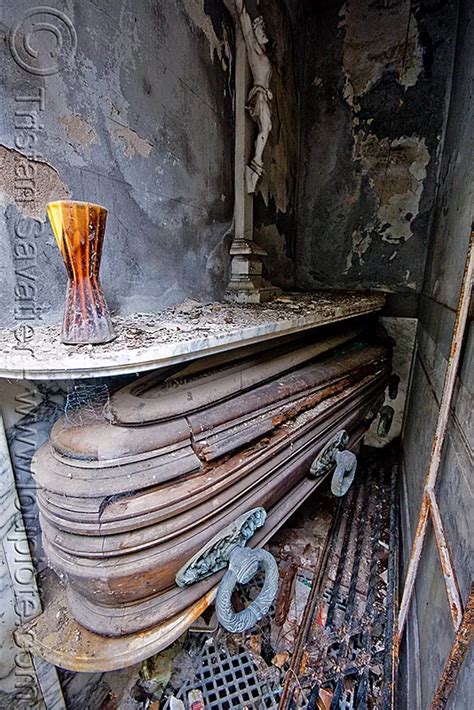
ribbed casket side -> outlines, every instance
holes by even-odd
[[[374,402],[379,404],[391,370],[391,346],[385,341],[371,342],[361,336],[360,329],[341,328],[316,342],[292,342],[288,347],[233,360],[226,356],[224,364],[197,362],[181,370],[144,377],[112,395],[109,420],[69,427],[64,418],[55,424],[49,441],[37,453],[33,465],[37,482],[44,545],[50,564],[67,583],[72,615],[90,630],[112,635],[134,632],[165,620],[193,603],[219,580],[220,572],[188,588],[177,588],[175,578],[178,570],[221,530],[248,511],[260,505],[269,512],[264,526],[247,542],[251,546],[280,526],[290,504],[297,507],[312,461],[334,433],[345,428],[354,447],[374,416]]]

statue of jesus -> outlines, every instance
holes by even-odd
[[[235,0],[235,2],[246,47],[248,59],[253,78],[253,84],[247,99],[247,108],[251,117],[258,126],[258,133],[255,143],[255,150],[253,158],[247,168],[246,180],[248,193],[254,193],[259,179],[264,174],[263,159],[263,153],[272,127],[271,116],[271,101],[273,97],[270,87],[270,82],[272,74],[272,67],[266,52],[267,37],[263,19],[260,15],[252,22],[244,4],[244,0]]]

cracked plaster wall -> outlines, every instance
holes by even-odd
[[[396,292],[421,291],[451,80],[457,8],[448,0],[393,0],[389,2],[366,0],[347,0],[346,2],[306,3],[302,57],[303,63],[301,137],[296,252],[296,284],[303,288],[373,288]]]
[[[38,322],[60,322],[66,285],[65,269],[46,218],[45,205],[50,200],[67,197],[101,203],[109,209],[101,275],[108,302],[114,312],[153,311],[189,296],[208,298],[220,297],[226,284],[229,263],[224,235],[231,222],[233,205],[232,184],[233,130],[231,84],[230,20],[219,0],[205,1],[135,3],[130,0],[70,0],[58,3],[58,9],[68,14],[77,34],[77,49],[62,58],[61,71],[45,77],[29,73],[15,62],[8,45],[9,31],[35,4],[23,1],[4,3],[0,20],[1,53],[0,198],[1,300],[0,325],[14,324],[18,281],[30,274]],[[47,54],[51,38],[45,32],[33,35],[36,50]],[[26,233],[29,253],[19,253],[18,243]]]

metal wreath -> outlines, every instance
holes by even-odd
[[[253,628],[257,622],[267,614],[277,594],[279,579],[278,567],[275,558],[268,552],[260,548],[255,549],[235,547],[230,555],[228,569],[220,583],[215,603],[217,616],[220,623],[228,632],[237,633]],[[253,578],[261,565],[265,573],[265,578],[262,590],[257,597],[246,608],[239,612],[235,611],[232,605],[232,594],[237,583],[245,584]]]

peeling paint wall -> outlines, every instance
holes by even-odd
[[[342,59],[345,76],[344,96],[351,106],[357,106],[359,97],[365,94],[382,78],[387,70],[396,72],[399,83],[406,88],[416,84],[423,67],[422,58],[422,49],[419,39],[417,22],[410,3],[398,0],[387,3],[364,0],[348,0],[341,8],[339,27],[345,30]]]
[[[44,221],[44,206],[47,202],[58,199],[66,199],[70,197],[70,189],[61,179],[58,170],[42,159],[35,159],[23,152],[0,145],[0,207],[8,220],[14,207],[22,218]],[[34,188],[26,187],[34,181]]]
[[[228,263],[226,233],[232,219],[233,197],[232,192],[233,120],[232,116],[230,19],[219,0],[140,3],[131,0],[69,1],[59,3],[58,9],[66,13],[77,35],[77,46],[71,48],[65,35],[59,71],[43,76],[27,71],[15,59],[9,46],[9,33],[15,26],[26,27],[26,14],[35,4],[22,0],[3,4],[1,26],[2,50],[0,62],[2,119],[0,130],[0,246],[2,257],[0,326],[15,321],[15,292],[18,270],[32,275],[38,316],[45,322],[60,322],[65,296],[66,272],[46,218],[45,205],[50,200],[67,197],[101,203],[109,209],[101,275],[105,294],[113,312],[154,311],[189,295],[205,298],[220,298],[226,285]],[[44,57],[57,51],[49,32],[29,32],[33,47]],[[17,245],[23,234],[30,235],[29,260],[18,261]]]
[[[296,241],[296,284],[302,288],[374,288],[398,292],[420,292],[426,258],[428,235],[439,168],[439,156],[445,122],[453,58],[456,12],[452,2],[395,0],[389,3],[370,0],[349,0],[345,2],[305,3],[304,66],[302,97],[300,168],[298,187],[298,227]]]

